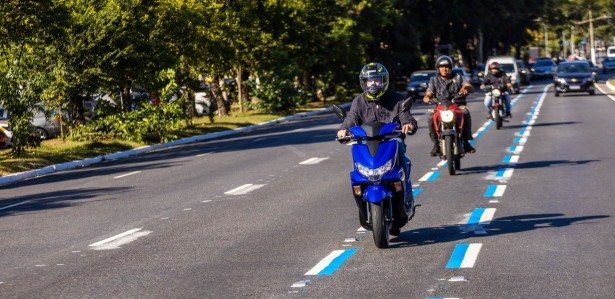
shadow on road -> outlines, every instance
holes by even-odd
[[[418,246],[459,241],[474,238],[494,237],[496,236],[530,231],[538,229],[565,227],[583,221],[607,218],[611,215],[597,215],[577,217],[564,217],[564,214],[528,214],[526,215],[520,215],[504,217],[494,219],[489,225],[479,228],[485,230],[487,234],[475,234],[476,226],[460,225],[450,225],[435,227],[422,228],[404,231],[397,237],[391,240],[394,243],[389,247],[394,248]]]
[[[79,204],[79,201],[94,198],[103,194],[109,196],[109,195],[122,193],[131,188],[125,187],[115,187],[117,188],[80,189],[64,190],[26,195],[8,198],[1,201],[0,208],[0,217],[9,216],[13,214],[63,208]],[[103,200],[110,200],[108,198]]]
[[[464,175],[480,173],[485,173],[491,171],[496,171],[505,168],[523,169],[542,168],[556,166],[560,166],[581,165],[596,162],[602,161],[593,159],[591,160],[580,160],[576,161],[566,160],[556,160],[534,161],[521,163],[517,163],[513,166],[504,164],[499,164],[484,166],[470,167],[462,169],[458,174],[460,175]]]

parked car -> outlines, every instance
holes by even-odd
[[[498,62],[502,71],[505,72],[508,77],[510,77],[511,83],[512,83],[514,92],[517,94],[520,92],[520,74],[518,66],[516,60],[513,56],[496,56],[488,58],[484,71],[484,75],[488,73],[488,66],[493,62]]]
[[[8,126],[8,114],[6,110],[4,108],[0,107],[0,148],[7,147],[11,145],[12,133],[9,129]]]
[[[413,98],[414,100],[423,97],[425,93],[429,79],[437,74],[437,71],[433,70],[422,70],[420,71],[416,71],[411,74],[406,90],[408,98]]]
[[[602,60],[603,69],[603,73],[607,73],[611,71],[615,70],[615,57],[605,57],[603,61]]]
[[[607,49],[607,57],[615,57],[615,46],[609,46]]]
[[[470,76],[466,71],[465,68],[457,67],[458,68],[453,68],[452,71],[455,74],[461,75],[461,76],[464,80],[464,82],[470,82],[471,77]]]
[[[532,65],[531,70],[531,74],[532,78],[541,79],[549,78],[553,78],[553,75],[556,65],[551,59],[542,59],[538,60]]]
[[[559,96],[560,93],[575,92],[588,92],[591,96],[595,93],[594,89],[595,73],[592,73],[592,69],[590,65],[587,61],[572,61],[570,62],[561,62],[557,67],[554,79],[555,96]]]
[[[35,105],[31,111],[32,113],[31,123],[33,132],[43,140],[53,137],[55,137],[59,135],[61,131],[60,114],[51,109],[46,109],[41,105]],[[0,108],[0,125],[9,131],[8,124],[10,118],[10,114],[5,108]]]
[[[523,60],[516,60],[517,64],[520,74],[520,81],[521,85],[529,85],[531,80],[531,73],[530,69],[526,66]]]

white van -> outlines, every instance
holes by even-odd
[[[484,75],[489,73],[488,66],[493,62],[498,62],[500,65],[500,69],[506,73],[506,75],[510,77],[513,88],[515,93],[518,94],[520,89],[519,89],[521,77],[520,76],[520,71],[516,61],[515,57],[511,56],[495,56],[491,57],[486,61]]]
[[[607,48],[607,57],[615,57],[615,46],[611,46]]]

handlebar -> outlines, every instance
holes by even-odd
[[[415,133],[409,133],[405,134],[400,130],[394,130],[391,134],[378,136],[376,137],[356,137],[353,135],[348,135],[341,138],[336,138],[335,140],[343,144],[353,140],[381,140],[385,138],[405,138],[406,135],[412,135]]]

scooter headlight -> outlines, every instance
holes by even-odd
[[[453,121],[454,117],[454,112],[450,110],[445,110],[447,111],[441,111],[440,113],[440,117],[443,122],[448,123]]]
[[[496,89],[492,90],[492,96],[495,97],[500,97],[501,95],[501,93],[499,89]]]
[[[393,163],[391,159],[390,161],[379,167],[374,169],[370,169],[370,168],[364,166],[357,162],[355,164],[356,169],[360,172],[359,173],[367,178],[371,181],[379,181],[385,173],[386,173],[391,170]]]

